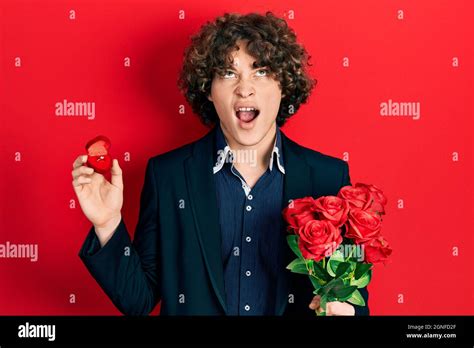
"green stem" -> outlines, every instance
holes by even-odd
[[[307,269],[309,274],[311,274],[309,267],[308,268],[308,263],[306,259],[304,259],[305,264],[306,268]]]

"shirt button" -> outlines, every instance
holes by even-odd
[[[246,273],[245,273],[247,277],[251,276],[251,272],[250,271],[246,271]]]
[[[250,306],[249,305],[245,305],[244,309],[246,310],[244,311],[249,311],[250,310]]]
[[[249,236],[247,236],[245,240],[247,241],[245,242],[251,242],[251,237]]]
[[[253,208],[249,205],[247,205],[246,208],[247,211],[251,211],[252,209]]]
[[[254,199],[252,198],[254,197],[250,194],[246,197],[250,200]]]

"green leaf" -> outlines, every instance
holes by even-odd
[[[334,260],[330,260],[329,262],[328,260],[327,270],[328,274],[335,278],[336,274],[337,273],[335,273],[339,264],[342,262],[340,261]]]
[[[362,263],[357,263],[354,275],[356,280],[362,277],[365,273],[369,271],[372,266],[372,264]]]
[[[347,291],[345,295],[346,296],[339,296],[337,300],[341,302],[345,302],[346,301],[351,297],[353,292],[357,290],[357,287],[352,287],[351,285],[351,288],[347,288],[346,287]]]
[[[351,264],[348,262],[340,262],[335,273],[335,277],[338,278],[345,274],[350,272],[350,270]]]
[[[331,254],[330,260],[331,260],[342,261],[340,262],[344,261],[344,257],[342,253],[339,249],[336,249],[332,255]]]
[[[332,289],[330,293],[341,301],[345,301],[345,299],[350,297],[353,292],[357,289],[357,286],[343,286],[345,287],[335,289],[335,288]]]
[[[305,265],[297,265],[291,270],[293,273],[304,274],[309,275],[309,272]]]
[[[344,283],[342,279],[338,278],[334,278],[336,279],[332,279],[323,289],[324,289],[323,293],[326,294],[327,294],[334,289],[336,289],[336,290],[344,287]]]
[[[328,261],[327,272],[333,277],[335,277],[336,271],[339,264],[344,261],[344,258],[342,253],[338,248],[331,256]]]
[[[305,265],[305,263],[304,259],[294,259],[287,267],[287,269],[291,269],[290,270],[294,267],[301,264]]]
[[[362,288],[368,285],[371,279],[372,271],[373,270],[370,270],[358,279],[351,279],[350,284],[350,285],[354,285],[358,287],[358,288]]]
[[[319,262],[314,262],[313,265],[313,270],[316,277],[322,280],[326,281],[330,281],[332,278],[328,273],[322,266]]]
[[[326,305],[328,301],[328,299],[327,295],[323,295],[320,300],[320,307],[324,310],[322,311],[326,312]]]
[[[366,306],[365,301],[361,294],[360,294],[359,290],[355,290],[352,294],[350,298],[346,300],[346,301],[356,305],[362,306]]]
[[[354,274],[356,267],[356,262],[350,261],[349,262],[350,266],[348,270],[346,270],[345,275],[344,273],[341,277],[344,281],[346,285],[351,285],[353,284],[350,284],[350,280],[354,278]]]
[[[319,279],[314,276],[310,276],[310,280],[315,290],[317,290],[327,283],[323,280]]]
[[[353,284],[350,284],[350,278],[344,277],[339,278],[342,279],[345,286],[349,286]]]
[[[348,298],[357,287],[355,286],[346,285],[342,279],[340,278],[336,278],[331,281],[323,288],[326,295],[332,297],[336,299],[344,298],[346,297]]]
[[[288,267],[286,268],[291,270],[291,272],[296,273],[309,275],[309,272],[304,260],[301,260],[297,259],[293,261],[287,266]],[[297,262],[294,261],[299,261]]]
[[[298,258],[303,259],[303,257],[300,250],[298,246],[298,236],[294,235],[288,235],[287,237],[287,241],[290,248]]]
[[[313,293],[315,295],[320,295],[320,297],[323,293],[323,289],[324,289],[322,286],[321,288],[314,290]]]

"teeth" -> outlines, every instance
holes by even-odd
[[[256,109],[252,107],[242,107],[238,108],[238,111],[255,111]]]

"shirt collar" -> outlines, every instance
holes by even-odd
[[[220,171],[223,167],[226,162],[231,163],[233,154],[232,151],[227,143],[219,122],[216,131],[216,160],[215,164],[213,168],[213,173],[215,174]],[[276,156],[277,166],[281,173],[285,174],[285,170],[283,164],[283,154],[282,147],[281,132],[278,126],[276,128],[276,136],[274,144],[269,163],[269,168],[271,172],[273,169],[274,161]]]

